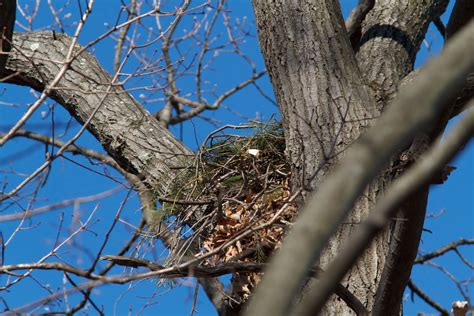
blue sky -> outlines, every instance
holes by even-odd
[[[472,142],[452,164],[457,167],[446,183],[432,188],[429,200],[428,213],[437,215],[426,220],[420,251],[429,252],[460,238],[472,238],[474,218],[474,186],[472,180],[474,176],[473,147]],[[166,283],[158,288],[153,280],[144,280],[128,286],[106,286],[94,290],[95,302],[103,305],[108,315],[113,311],[120,315],[127,313],[146,315],[188,315],[191,308],[195,281],[185,279]],[[98,203],[94,202],[63,208],[28,221],[12,240],[5,251],[5,263],[35,262],[51,250],[58,235],[60,241],[68,235],[67,231],[78,227],[78,219],[85,220]],[[60,159],[54,164],[47,182],[33,207],[51,204],[66,199],[92,195],[115,188],[119,185],[94,172],[86,171],[75,163],[90,165],[83,157],[69,155],[70,160]],[[44,159],[44,147],[23,139],[15,139],[2,148],[0,155],[1,185],[11,189],[26,174],[33,171]],[[216,121],[217,125],[242,123],[249,119],[267,119],[278,114],[278,109],[264,98],[255,88],[250,87],[228,99],[225,104],[230,110],[225,108],[205,114]],[[34,273],[36,280],[29,279],[1,294],[10,307],[16,307],[46,296],[49,290],[56,291],[63,281],[63,277],[51,272]],[[117,210],[128,194],[127,190],[122,190],[100,201],[89,231],[80,234],[74,241],[94,251],[100,244]],[[462,299],[452,282],[438,270],[432,267],[414,267],[413,280],[424,290],[448,309],[453,301]],[[206,76],[207,81],[218,84],[217,91],[224,91],[251,75],[251,69],[236,56],[229,54],[217,59]],[[0,104],[0,131],[5,132],[23,113],[27,104],[34,101],[35,95],[27,88],[1,84],[1,102],[19,104],[15,107]],[[112,25],[116,18],[118,1],[96,0],[92,14],[78,42],[85,44],[106,30],[105,21]],[[251,34],[241,46],[245,53],[255,61],[258,70],[264,69],[263,61],[258,47],[250,1],[230,1],[231,16],[242,22],[246,16]],[[53,116],[55,122],[69,123],[69,116],[62,108],[50,101],[43,105],[25,128],[49,134]],[[200,119],[195,119],[190,123],[184,125],[182,132],[178,126],[171,130],[193,149],[216,127]],[[439,53],[442,43],[438,32],[431,25],[417,60],[417,66],[424,64],[430,57]],[[454,252],[434,261],[448,268],[459,281],[472,277],[472,271],[462,264]],[[88,251],[78,250],[76,244],[71,244],[49,261],[68,260],[77,265],[86,264],[90,261]],[[113,42],[107,39],[94,46],[94,52],[107,70],[112,71]],[[114,254],[124,243],[123,236],[130,233],[131,227],[120,222],[103,254]],[[132,193],[121,215],[125,222],[135,225],[140,221],[139,203]],[[34,29],[44,28],[54,23],[44,0],[33,25]],[[411,315],[421,312],[433,313],[432,309],[416,296],[413,302],[406,300],[405,313]],[[200,289],[196,315],[214,315],[215,311]],[[160,258],[164,250],[160,247],[153,247],[144,242],[140,246],[140,253],[147,253],[147,258]],[[79,144],[102,151],[100,144],[91,136],[87,134],[79,140]],[[6,222],[0,226],[4,238],[8,239],[18,226],[18,222]],[[272,95],[269,79],[265,76],[257,82],[267,94]],[[356,1],[341,1],[344,15],[348,14]],[[460,250],[472,262],[474,258],[474,250],[465,247]],[[191,89],[192,81],[184,77],[180,82],[184,90]],[[79,125],[72,121],[68,130],[69,137],[79,129]],[[152,111],[158,109],[159,101],[146,106]],[[68,298],[71,305],[78,301],[78,295]],[[38,286],[38,282],[51,285],[50,289]],[[103,172],[102,166],[94,166],[94,170]],[[63,214],[64,221],[58,223],[59,214]],[[0,217],[4,212],[5,205],[0,206]],[[123,273],[123,269],[115,268],[114,273]],[[20,211],[11,206],[7,212]],[[4,274],[0,279],[3,283],[7,279]],[[64,125],[55,132],[59,133],[64,129]],[[140,99],[139,92],[135,92],[136,99]],[[19,1],[23,4],[33,1]],[[119,175],[109,170],[115,177]],[[136,66],[130,64],[129,70]]]

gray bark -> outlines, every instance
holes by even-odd
[[[288,157],[292,167],[292,185],[294,189],[303,188],[307,192],[316,190],[333,164],[343,156],[346,148],[359,137],[364,129],[378,114],[375,103],[359,71],[341,16],[340,9],[336,1],[321,1],[318,5],[311,1],[277,1],[270,4],[266,1],[254,1],[254,6],[261,47],[279,105],[285,130]],[[371,294],[375,292],[380,274],[379,267],[384,265],[384,256],[378,255],[385,252],[387,242],[386,236],[382,236],[379,241],[373,244],[358,266],[355,274],[348,277],[343,283],[367,306],[372,303]],[[380,189],[379,184],[366,190],[366,198],[361,199],[351,216],[346,221],[347,225],[336,234],[326,249],[326,255],[321,258],[320,266],[324,269],[338,251],[340,243],[347,238],[355,224],[364,217]],[[348,313],[349,310],[345,303],[335,298],[328,313],[333,314]]]
[[[332,290],[334,281],[341,279],[377,233],[381,231],[397,213],[397,207],[414,194],[432,181],[433,175],[439,173],[445,166],[466,144],[474,136],[474,111],[464,116],[461,120],[443,141],[436,144],[411,168],[400,177],[396,179],[386,193],[376,205],[374,209],[354,233],[350,242],[345,244],[340,254],[312,288],[299,307],[295,315],[312,315],[316,313]],[[394,312],[382,315],[396,315],[400,313],[394,308],[384,308]],[[382,311],[372,311],[373,315]],[[405,264],[412,264],[412,261]]]
[[[408,198],[398,210],[391,234],[390,246],[379,286],[376,293],[373,311],[374,315],[397,315],[400,311],[402,297],[411,273],[411,268],[416,257],[422,232],[428,195],[429,186],[426,185]],[[451,104],[434,124],[425,133],[417,135],[409,149],[404,155],[410,158],[405,169],[420,157],[432,144],[435,139],[443,132],[449,118],[460,111],[460,109],[472,95],[472,87],[470,87],[470,80],[466,80],[463,91],[450,101]],[[397,7],[409,11],[410,7],[396,6],[395,12],[397,24],[406,26],[401,29],[412,38],[420,38],[416,36],[422,30],[426,31],[427,24],[438,17],[445,9],[448,1],[439,1],[437,2],[421,2],[415,7],[410,8],[414,11],[414,16],[423,16],[426,22],[421,24],[413,22],[412,15],[408,16]],[[391,99],[394,95],[383,86],[383,81],[379,81],[384,75],[376,74],[372,70],[368,70],[368,79],[386,91],[381,93],[385,99]],[[368,57],[374,47],[365,48],[362,46],[358,56],[360,61]],[[408,77],[417,77],[414,72],[406,74],[402,72],[403,80],[397,82],[398,86],[402,85],[407,86],[406,81],[413,81]],[[396,60],[411,66],[414,62],[414,56],[410,59],[401,59],[399,55]],[[456,16],[455,10],[450,21],[456,20],[464,26],[468,21],[460,22],[464,20]],[[391,70],[384,74],[389,78],[398,78]],[[392,68],[378,65],[378,71],[383,73],[385,69]],[[388,54],[391,49],[383,50],[383,44],[381,54]],[[450,30],[449,40],[454,33],[451,25]],[[388,58],[389,62],[393,59]]]

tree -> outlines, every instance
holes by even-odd
[[[91,297],[94,288],[105,283],[126,283],[150,277],[170,278],[195,276],[220,315],[240,314],[267,264],[250,259],[279,247],[287,227],[293,226],[267,271],[246,313],[251,315],[295,313],[301,315],[323,310],[324,314],[369,313],[391,316],[400,312],[402,297],[415,261],[423,227],[429,185],[443,181],[451,169],[447,164],[472,136],[473,120],[471,111],[449,141],[436,145],[449,120],[464,110],[473,94],[474,49],[473,6],[468,0],[457,0],[446,28],[439,19],[450,1],[361,1],[345,24],[337,1],[253,1],[261,50],[280,110],[286,158],[281,159],[280,128],[274,125],[251,138],[212,133],[196,155],[168,130],[221,106],[225,100],[251,84],[259,88],[257,80],[266,74],[249,61],[252,75],[223,92],[209,90],[207,70],[215,57],[229,49],[248,62],[248,58],[239,47],[247,34],[245,25],[232,23],[224,1],[195,3],[186,0],[180,5],[134,1],[122,5],[116,24],[84,46],[79,45],[80,34],[87,27],[95,2],[78,2],[78,22],[70,36],[63,33],[68,27],[64,9],[47,2],[59,32],[52,31],[13,33],[15,1],[1,1],[2,49],[8,53],[0,62],[3,81],[32,88],[38,92],[36,99],[0,139],[0,147],[21,136],[45,144],[45,157],[39,167],[3,191],[0,200],[10,212],[21,206],[25,211],[3,215],[2,221],[19,219],[18,232],[24,221],[52,208],[32,208],[54,165],[70,152],[115,168],[130,184],[121,184],[129,191],[87,267],[51,260],[66,243],[74,242],[76,235],[91,228],[94,211],[65,238],[57,239],[50,253],[35,263],[4,265],[0,271],[5,274],[24,269],[3,287],[8,290],[38,270],[53,270],[63,273],[71,289],[49,294],[48,298],[15,310],[20,312],[48,304],[66,292],[80,291],[83,298],[66,312],[73,313],[90,304],[100,313],[100,309]],[[82,126],[65,142],[55,135],[54,110],[52,137],[21,129],[49,99],[64,107]],[[121,212],[132,191],[139,196],[143,220],[117,255],[104,255],[104,250],[121,219]],[[430,66],[413,71],[416,56],[431,21],[437,25],[449,44],[441,57]],[[143,234],[159,239],[171,252],[165,265],[140,258],[139,246],[128,256],[124,256]],[[111,77],[89,50],[107,39],[115,41],[114,73]],[[103,147],[107,154],[76,145],[87,130]],[[108,271],[117,266],[149,269],[145,272],[111,276]],[[137,99],[146,100],[156,97],[164,105],[152,115]],[[226,41],[218,40],[212,30],[221,18],[227,33]],[[233,273],[231,292],[226,292],[218,276]],[[196,88],[191,92],[181,89],[190,73]],[[32,26],[35,10],[28,16],[24,7],[20,12]],[[263,144],[272,148],[272,155],[261,153]],[[235,147],[225,147],[222,140],[233,141]],[[102,175],[117,180],[116,176],[103,171]],[[127,83],[138,78],[144,85]],[[189,28],[183,35],[178,32],[179,27]],[[227,185],[237,177],[239,185]],[[469,239],[456,245],[473,243]],[[157,19],[151,28],[149,19]]]

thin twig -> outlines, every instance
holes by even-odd
[[[414,284],[412,280],[409,280],[407,285],[408,287],[428,304],[437,310],[444,316],[448,316],[451,314],[450,313],[431,298],[424,292]]]
[[[422,264],[434,258],[441,256],[447,252],[452,251],[456,251],[458,246],[465,245],[474,245],[474,239],[462,239],[452,242],[445,246],[440,248],[437,250],[419,257],[415,260],[414,264]]]

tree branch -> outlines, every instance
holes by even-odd
[[[74,48],[75,54],[70,68],[55,88],[51,90],[49,96],[66,108],[80,123],[89,122],[87,128],[104,147],[113,159],[107,159],[107,163],[111,164],[126,176],[138,190],[140,195],[147,194],[151,191],[154,195],[165,195],[172,181],[187,169],[195,155],[175,138],[121,86],[114,85],[111,78],[102,68],[95,58],[77,44]],[[15,34],[13,51],[7,65],[7,74],[11,75],[7,82],[29,86],[39,91],[45,89],[54,78],[65,57],[64,53],[71,43],[71,39],[63,34],[55,37],[49,32],[31,32],[33,33]],[[144,204],[143,215],[148,225],[153,228],[156,223],[157,212],[155,208]],[[54,141],[29,133],[28,137],[47,142]],[[66,149],[80,152],[82,148],[72,145]],[[99,98],[103,103],[93,117]]]
[[[89,196],[85,196],[72,199],[67,199],[55,204],[39,207],[35,209],[25,211],[20,213],[0,215],[0,223],[3,222],[18,220],[21,220],[44,214],[55,210],[59,208],[63,208],[72,205],[91,202],[106,198],[117,192],[123,188],[119,187]]]
[[[449,312],[432,299],[424,292],[414,284],[412,280],[409,280],[407,284],[408,287],[429,305],[440,312],[442,316],[449,316],[450,314]]]
[[[98,140],[123,169],[140,177],[148,187],[163,195],[174,178],[187,167],[194,154],[175,138],[121,86],[115,85],[109,88],[112,83],[111,77],[104,71],[95,58],[85,50],[71,62],[71,68],[59,82],[59,85],[50,92],[50,97],[62,105],[82,124],[90,118],[87,128]],[[55,78],[71,42],[70,38],[64,35],[57,35],[56,41],[50,32],[33,32],[29,33],[16,33],[14,39],[14,47],[7,64],[6,75],[18,73],[7,80],[11,83],[27,85],[41,92]],[[95,115],[91,117],[100,98],[105,98],[103,103]],[[81,46],[75,45],[75,51],[81,51]],[[112,91],[107,94],[107,88]]]
[[[67,147],[65,151],[73,154],[74,155],[81,155],[97,160],[114,168],[121,172],[125,172],[117,163],[114,159],[106,155],[90,149],[71,144],[71,145]],[[18,137],[22,137],[37,141],[45,144],[57,147],[63,147],[66,143],[62,141],[48,136],[25,130],[20,129],[13,134],[12,138]],[[4,136],[4,133],[0,133],[0,137]]]
[[[377,234],[381,232],[384,228],[395,215],[400,205],[408,198],[429,182],[433,174],[442,169],[464,146],[474,135],[474,111],[471,111],[454,129],[447,139],[433,148],[414,166],[403,175],[392,183],[392,185],[381,199],[369,216],[353,234],[342,249],[340,253],[319,280],[315,282],[302,302],[301,306],[296,315],[309,315],[318,311],[334,288],[333,283],[341,280]],[[381,302],[377,295],[375,306],[372,311],[373,315],[386,315],[386,308],[393,310],[392,304],[398,303],[398,297],[388,301]]]
[[[356,49],[356,55],[362,74],[373,89],[381,110],[387,105],[386,98],[395,92],[401,79],[412,71],[416,56],[430,23],[444,12],[449,0],[434,0],[413,2],[402,0],[395,0],[389,2],[377,1],[364,20],[361,38]]]
[[[415,260],[414,264],[422,264],[430,260],[443,255],[448,252],[453,250],[457,250],[457,247],[463,245],[474,245],[474,239],[461,239],[456,241],[452,242],[445,246],[437,250],[419,257]]]
[[[461,29],[468,24],[470,20],[474,19],[474,2],[469,0],[457,0],[453,8],[446,30],[446,36],[448,40]],[[452,116],[459,114],[463,110],[465,105],[470,99],[474,97],[474,73],[470,73],[467,77],[464,89],[457,98],[455,102],[455,105]]]
[[[406,284],[410,277],[411,269],[416,258],[425,217],[429,187],[427,184],[403,203],[395,217],[397,219],[392,226],[390,245],[379,285],[376,294],[376,300],[373,310],[382,314],[398,314]],[[448,101],[449,104],[429,130],[423,133],[419,133],[409,148],[404,154],[408,154],[410,162],[416,161],[432,144],[437,137],[442,134],[449,119],[456,115],[464,109],[466,104],[474,95],[474,73],[467,75],[462,89]],[[439,3],[439,9],[431,13],[435,23],[438,19],[445,4]],[[416,74],[423,71],[418,69],[402,80],[402,84],[406,85],[410,78],[416,78]],[[450,33],[443,32],[446,43],[450,41],[455,32],[451,31]],[[455,12],[450,18],[457,19]],[[474,14],[472,9],[469,14]]]
[[[451,37],[470,22],[470,21],[474,16],[474,2],[470,0],[457,0],[453,8],[446,30],[446,34],[448,38]]]
[[[167,278],[171,279],[176,278],[192,277],[210,279],[233,273],[260,273],[266,268],[266,263],[246,262],[230,262],[211,267],[212,266],[188,266],[184,268],[175,270],[159,265],[149,260],[118,255],[107,255],[100,258],[104,260],[110,261],[110,264],[135,268],[143,267],[158,273],[153,277]],[[35,269],[33,270],[55,270],[65,272],[91,280],[101,280],[105,283],[116,283],[121,284],[129,277],[125,276],[117,276],[109,277],[99,274],[91,274],[88,270],[77,268],[65,263],[57,262],[52,262],[48,263],[39,263],[25,264],[5,265],[0,267],[0,274],[9,274],[14,271]],[[368,315],[367,311],[359,300],[343,286],[339,284],[336,290],[336,294],[342,299],[359,315]],[[318,277],[322,271],[313,269],[311,272],[311,277]],[[140,279],[143,273],[133,274],[133,279]]]

